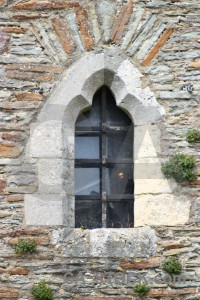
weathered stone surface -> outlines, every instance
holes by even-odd
[[[154,230],[147,227],[135,229],[134,228],[117,230],[119,229],[98,229],[82,231],[81,229],[74,229],[64,232],[66,244],[64,245],[65,257],[118,257],[116,258],[125,257],[145,257],[154,256],[156,249],[156,238]]]
[[[0,54],[1,54],[7,51],[9,46],[10,38],[11,37],[6,35],[0,34]]]
[[[49,65],[29,64],[24,64],[21,63],[17,64],[7,64],[6,69],[7,70],[12,70],[28,72],[36,72],[40,73],[47,72],[54,73],[58,74],[62,72],[63,68],[62,66],[56,65]]]
[[[66,24],[65,24],[64,20],[60,20],[57,18],[53,18],[52,21],[53,26],[55,31],[56,32],[63,47],[65,51],[68,55],[72,54],[73,51],[75,47],[74,43],[71,37],[70,36],[69,31]]]
[[[37,10],[54,9],[58,9],[69,8],[78,7],[80,3],[76,2],[68,2],[64,0],[51,1],[47,0],[46,1],[44,0],[39,1],[35,0],[30,0],[25,2],[23,1],[19,1],[15,4],[13,6],[14,9],[21,10]]]
[[[129,55],[132,56],[136,53],[145,39],[147,35],[154,25],[157,19],[156,16],[153,15],[148,18],[146,23],[144,27],[143,25],[143,29],[142,32],[138,34],[138,36],[134,40],[131,46],[129,47],[128,52]]]
[[[62,160],[60,159],[40,159],[38,163],[38,169],[39,179],[40,179],[38,183],[38,191],[41,193],[58,193],[62,191],[62,179],[63,171]]]
[[[58,225],[56,226],[62,225],[63,221],[62,216],[62,197],[58,195],[54,195],[50,194],[49,195],[43,194],[41,195],[25,195],[25,212],[26,224],[29,225],[37,225],[43,226],[41,225],[51,226]]]
[[[29,152],[32,157],[48,158],[47,157],[53,158],[58,157],[56,158],[62,157],[62,142],[61,123],[55,120],[55,121],[41,123],[37,124],[33,124],[31,133],[30,144],[28,149],[27,150],[27,155],[29,155]]]

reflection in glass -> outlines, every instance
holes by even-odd
[[[101,109],[100,111],[101,99],[101,93],[99,92],[97,92],[94,97],[93,104],[91,110],[88,111],[81,114],[78,118],[76,122],[76,127],[82,127],[80,126],[87,127],[99,127],[100,125]]]
[[[78,228],[82,227],[86,229],[101,228],[102,226],[102,203],[101,201],[91,200],[79,200],[81,201],[76,200],[75,207],[75,227]]]
[[[131,200],[126,201],[124,200],[120,200],[122,201],[111,202],[111,201],[107,203],[107,228],[124,228],[133,227],[133,201]]]
[[[106,191],[108,195],[116,195],[116,194],[120,195],[129,194],[133,194],[133,166],[128,164],[118,164],[106,169]]]
[[[78,159],[99,159],[100,155],[100,148],[99,141],[99,137],[77,136],[75,138],[75,158]]]
[[[109,132],[107,133],[106,142],[106,146],[107,158],[132,158],[133,156],[133,132],[132,128],[131,128],[126,131],[116,132]]]
[[[132,124],[131,119],[127,116],[128,115],[115,105],[117,104],[116,103],[114,98],[110,90],[107,90],[107,100],[106,119],[106,123],[111,126],[128,126]]]
[[[99,168],[75,168],[75,195],[99,195],[100,193],[100,172]]]

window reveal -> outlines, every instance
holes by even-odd
[[[134,199],[133,195],[134,191],[133,176],[133,125],[129,117],[121,110],[116,105],[115,100],[110,90],[104,86],[95,93],[91,110],[83,113],[78,118],[75,127],[75,227],[81,227],[90,229],[103,227],[112,228],[120,228],[133,227],[133,205]]]

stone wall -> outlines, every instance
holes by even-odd
[[[25,219],[24,196],[34,194],[38,189],[38,168],[44,168],[33,158],[27,157],[26,152],[29,142],[31,125],[35,123],[39,114],[59,84],[65,71],[87,53],[101,53],[106,50],[122,53],[139,71],[143,88],[149,87],[166,113],[166,118],[159,123],[160,137],[160,161],[177,152],[182,152],[195,155],[197,162],[197,171],[200,176],[200,159],[199,144],[191,145],[186,142],[186,133],[188,129],[199,127],[200,110],[199,105],[200,83],[199,85],[200,53],[199,1],[195,0],[181,1],[177,0],[127,1],[119,0],[85,1],[70,1],[30,0],[26,1],[0,0],[0,192],[0,299],[31,299],[30,290],[33,284],[43,278],[54,289],[55,299],[77,299],[102,300],[136,299],[132,287],[136,281],[143,277],[151,287],[149,298],[154,299],[200,299],[200,217],[199,178],[191,184],[187,183],[176,186],[172,196],[183,202],[183,211],[173,204],[169,195],[161,199],[154,195],[147,199],[145,193],[140,195],[141,199],[136,213],[144,214],[142,223],[137,225],[151,225],[134,229],[121,230],[120,235],[114,230],[74,230],[64,226],[28,226]],[[165,258],[174,255],[179,257],[183,265],[186,282],[169,284],[162,277],[161,263]],[[20,238],[35,238],[38,244],[37,254],[23,257],[16,255],[12,247]],[[154,222],[160,205],[164,205],[166,209],[178,210],[179,214],[174,213],[174,217],[181,215],[182,224],[170,224],[170,216],[163,214],[161,218],[166,222],[164,227]],[[185,209],[189,211],[185,218]],[[124,278],[124,283],[118,282]],[[37,214],[32,217],[37,219]]]

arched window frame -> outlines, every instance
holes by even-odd
[[[133,155],[133,124],[128,115],[116,106],[115,98],[109,88],[104,85],[95,93],[92,106],[89,112],[80,114],[76,122],[75,131],[75,222],[75,226],[91,229],[104,227],[105,228],[129,228],[134,226],[134,189],[133,172],[134,168]],[[96,136],[96,151],[100,153],[91,153],[92,158],[88,156],[89,149],[84,149],[80,143],[81,139],[85,139],[85,147],[87,148],[87,144],[93,140]],[[87,191],[86,186],[91,186],[93,178],[96,178],[93,187],[94,191]],[[117,144],[118,148],[117,151],[113,149],[114,141],[121,138],[121,142]]]

